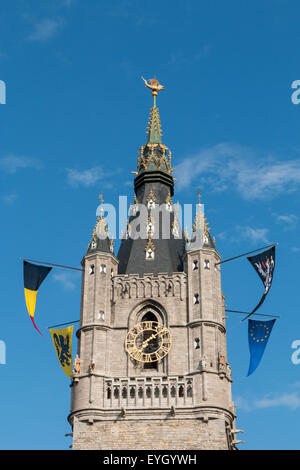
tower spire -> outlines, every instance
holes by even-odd
[[[113,237],[109,238],[109,234],[106,219],[104,216],[103,201],[103,194],[101,193],[99,194],[100,206],[100,215],[97,219],[95,226],[93,230],[92,237],[91,241],[88,246],[88,252],[95,250],[105,252],[113,252],[113,245],[114,247]]]
[[[201,202],[200,190],[198,187],[197,194],[198,202],[197,206],[196,213],[192,227],[192,238],[187,237],[186,244],[186,250],[188,251],[194,249],[198,249],[204,247],[215,248],[215,240],[211,238],[210,232],[210,228],[204,214],[204,206]]]
[[[147,131],[148,136],[147,140],[147,144],[161,144],[162,142],[162,138],[161,140],[162,133],[160,119],[159,112],[158,108],[154,105],[151,109],[150,114]]]
[[[197,205],[197,211],[194,220],[193,228],[193,232],[197,232],[195,231],[200,230],[204,231],[204,221],[205,221],[203,208],[201,202],[200,188],[198,188],[197,191],[198,204]]]
[[[152,90],[153,103],[153,107],[151,108],[149,121],[148,126],[147,134],[148,134],[147,144],[162,144],[161,137],[162,133],[160,120],[159,111],[156,105],[156,99],[158,92],[164,89],[164,86],[161,85],[157,79],[149,79],[149,83],[142,77],[141,77],[148,88]]]
[[[138,159],[137,172],[131,172],[137,174],[135,181],[135,190],[146,181],[149,182],[161,181],[168,185],[172,196],[174,192],[174,181],[172,175],[173,170],[171,166],[171,152],[169,148],[162,144],[161,134],[162,134],[160,119],[158,107],[156,105],[156,99],[158,92],[164,89],[157,79],[146,80],[142,77],[145,84],[152,92],[153,102],[153,107],[151,108],[147,131],[148,136],[146,144],[140,147],[138,155]]]

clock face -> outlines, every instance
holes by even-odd
[[[125,348],[130,357],[136,361],[146,363],[159,361],[168,354],[172,344],[170,332],[163,324],[155,321],[146,321],[136,324],[128,333],[125,342]]]

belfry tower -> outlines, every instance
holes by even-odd
[[[78,342],[78,364],[73,373],[71,411],[68,419],[73,429],[73,449],[235,449],[235,410],[231,394],[231,370],[227,360],[224,297],[221,288],[220,258],[203,212],[200,196],[192,236],[182,233],[178,207],[173,204],[174,184],[171,163],[171,151],[162,143],[160,118],[156,102],[157,92],[164,88],[154,79],[144,83],[151,89],[154,102],[150,115],[147,142],[139,150],[136,176],[134,182],[134,201],[130,208],[130,215],[117,257],[110,237],[102,208],[87,251],[82,261],[83,266],[80,327],[77,332]]]

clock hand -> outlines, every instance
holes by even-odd
[[[155,333],[157,334],[152,334],[148,339],[143,342],[142,346],[143,348],[147,346],[149,341],[150,341],[158,335],[162,334],[165,330],[164,328],[163,330],[160,330],[162,331]]]
[[[148,339],[143,342],[142,347],[143,348],[144,348],[148,345],[149,341],[150,341],[158,335],[156,333],[155,335],[151,335]]]

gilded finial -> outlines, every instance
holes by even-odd
[[[100,218],[104,217],[103,216],[103,201],[104,203],[103,198],[103,193],[100,193],[99,195],[100,207],[101,205],[100,210],[100,214],[101,212]]]
[[[193,232],[195,232],[198,230],[203,228],[203,222],[205,221],[204,217],[204,213],[202,208],[200,192],[200,188],[197,189],[198,205],[197,203],[198,209],[194,219],[194,223],[192,227]]]
[[[186,241],[189,241],[190,240],[189,235],[188,229],[186,225],[185,230],[185,232],[184,233]]]
[[[158,94],[158,92],[165,89],[164,86],[161,85],[157,79],[149,79],[149,84],[147,80],[142,77],[141,77],[145,84],[145,86],[152,90],[152,95],[154,99],[154,108],[156,105],[156,97]]]
[[[198,201],[198,205],[200,205],[201,196],[200,193],[200,189],[198,186],[197,191]]]
[[[159,170],[172,176],[173,168],[171,168],[171,151],[162,142],[162,130],[159,113],[159,110],[156,104],[156,99],[158,92],[166,88],[155,78],[147,80],[141,77],[144,82],[145,86],[151,90],[153,98],[153,105],[150,112],[146,134],[148,135],[146,144],[140,147],[138,154],[138,174],[147,171]]]

